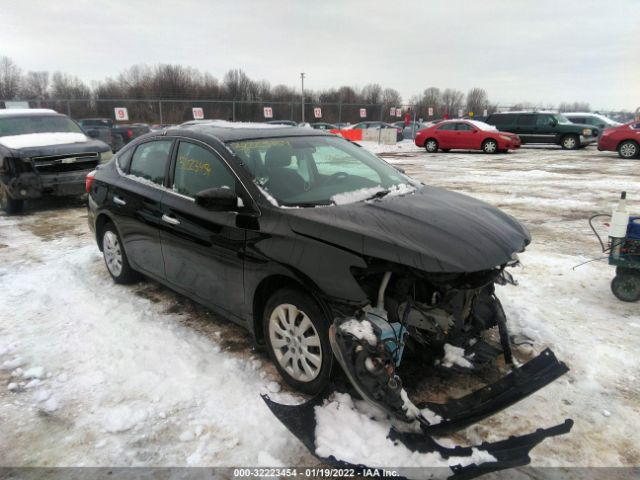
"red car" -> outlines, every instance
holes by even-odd
[[[636,120],[618,127],[605,129],[598,142],[598,151],[617,151],[621,158],[630,159],[640,157],[640,121]]]
[[[425,129],[416,132],[415,142],[417,146],[426,148],[428,152],[435,153],[440,149],[445,152],[452,149],[481,150],[486,153],[494,153],[519,148],[521,143],[519,138],[516,134],[498,131],[495,127],[480,121],[470,120],[445,120]]]

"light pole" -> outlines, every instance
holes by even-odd
[[[305,73],[303,72],[300,74],[301,78],[301,93],[302,99],[301,103],[302,113],[302,123],[306,122],[305,121],[304,102],[304,79]]]

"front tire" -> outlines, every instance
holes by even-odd
[[[24,206],[24,200],[15,199],[10,196],[8,191],[4,185],[0,184],[0,210],[4,211],[8,214],[15,214],[19,213],[23,210]]]
[[[498,142],[493,139],[488,139],[483,142],[482,147],[482,151],[485,153],[490,154],[494,154],[498,152]]]
[[[121,284],[127,284],[132,283],[139,279],[139,274],[135,271],[130,266],[120,237],[115,227],[112,223],[108,223],[103,229],[102,238],[102,247],[103,255],[108,272],[116,283]]]
[[[430,138],[425,143],[425,148],[427,152],[431,153],[435,153],[437,152],[439,147],[438,144],[437,140]]]
[[[577,135],[566,135],[562,137],[561,141],[561,145],[563,149],[568,150],[576,150],[580,145],[579,139]]]
[[[639,145],[635,142],[631,140],[626,140],[621,143],[618,147],[618,153],[621,158],[626,159],[631,159],[635,158],[639,156],[640,150]]]
[[[275,292],[267,302],[263,315],[263,325],[267,348],[271,359],[285,382],[297,390],[312,395],[318,394],[328,383],[333,365],[333,355],[328,337],[329,322],[318,304],[308,294],[296,289],[286,288]]]

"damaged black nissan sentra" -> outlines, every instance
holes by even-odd
[[[264,345],[286,383],[316,398],[301,406],[280,405],[265,398],[272,411],[313,451],[313,437],[300,431],[302,425],[313,428],[313,406],[327,396],[332,371],[342,367],[356,393],[403,422],[419,422],[424,438],[466,427],[527,396],[568,371],[549,349],[519,368],[513,365],[505,316],[493,285],[514,282],[506,270],[531,241],[528,231],[512,217],[494,207],[464,195],[421,184],[359,146],[340,137],[309,129],[215,122],[153,133],[134,141],[87,178],[89,222],[113,280],[123,284],[145,274],[251,330],[258,344]],[[406,362],[453,365],[459,370],[473,371],[502,354],[512,371],[492,385],[446,404],[428,404],[430,420],[408,399],[397,371],[403,354]],[[494,468],[527,462],[527,452],[546,437],[570,430],[570,419],[564,424],[487,447],[496,460]],[[415,448],[427,448],[413,437],[400,439]],[[490,341],[484,334],[491,329],[498,332],[499,341]]]

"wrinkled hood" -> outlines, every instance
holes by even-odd
[[[339,206],[287,210],[292,230],[297,233],[365,255],[405,265],[429,272],[472,272],[490,269],[508,262],[514,253],[522,251],[530,241],[530,234],[518,221],[495,207],[471,197],[439,188],[424,186],[412,194]]]

